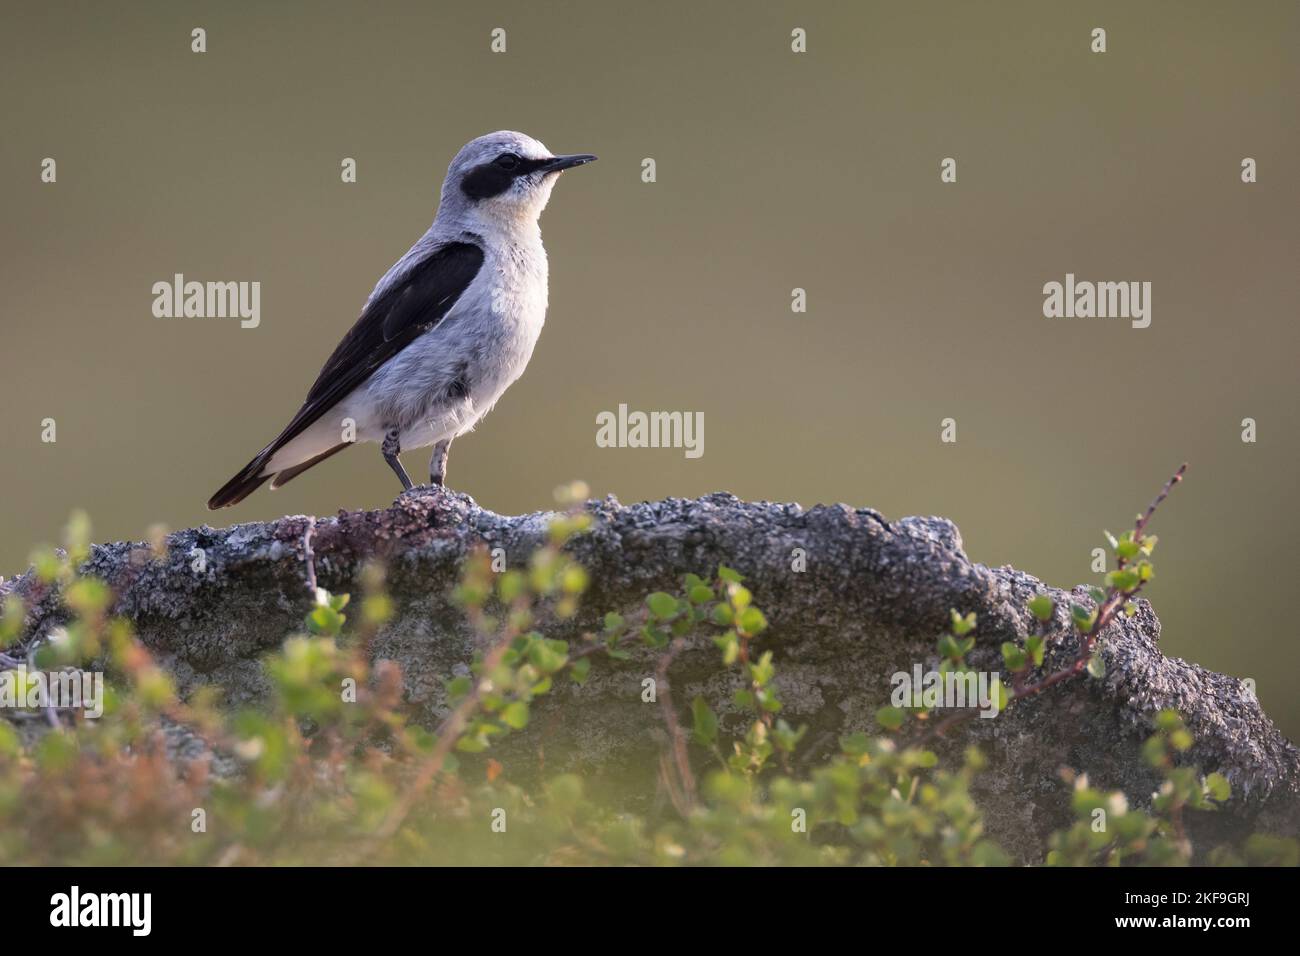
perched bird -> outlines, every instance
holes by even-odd
[[[210,510],[237,504],[269,479],[273,490],[356,441],[380,442],[383,456],[407,490],[413,486],[398,457],[400,449],[433,446],[429,481],[443,485],[451,440],[473,428],[525,369],[544,322],[548,296],[548,265],[538,222],[560,172],[596,160],[591,154],[554,155],[538,140],[517,132],[500,131],[471,140],[453,159],[442,187],[439,206],[431,227],[377,283],[359,318],[328,359],[302,405],[281,434],[208,500]]]

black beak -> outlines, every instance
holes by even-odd
[[[545,173],[558,172],[595,161],[597,157],[591,154],[573,154],[552,157],[540,166],[540,170]]]

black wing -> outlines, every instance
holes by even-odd
[[[327,360],[304,403],[281,434],[211,498],[208,504],[212,510],[239,502],[270,476],[259,474],[267,461],[281,448],[308,428],[391,358],[443,319],[480,271],[485,256],[480,246],[471,242],[453,242],[442,246],[409,271],[401,281],[369,302],[359,318]]]

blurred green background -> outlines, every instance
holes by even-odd
[[[956,520],[974,560],[1017,566],[1061,586],[1098,580],[1088,566],[1103,527],[1119,531],[1184,459],[1190,476],[1157,519],[1159,581],[1148,591],[1164,623],[1164,651],[1256,682],[1267,710],[1296,739],[1300,708],[1289,677],[1300,665],[1290,621],[1296,562],[1297,185],[1300,6],[1293,2],[915,3],[72,4],[3,2],[0,51],[4,122],[0,166],[0,441],[4,450],[0,573],[20,573],[33,543],[54,540],[72,507],[89,510],[99,539],[140,538],[154,521],[174,528],[387,505],[397,485],[373,447],[341,456],[277,493],[260,492],[236,510],[209,515],[205,499],[281,428],[379,276],[429,224],[446,164],[462,142],[497,128],[523,129],[558,151],[596,151],[602,161],[562,179],[542,223],[552,263],[550,319],[527,373],[480,428],[453,448],[448,482],[502,513],[547,508],[553,486],[576,477],[625,501],[728,490],[743,497],[873,506],[891,517],[938,513]],[[1045,320],[1041,287],[1070,271],[1083,279],[1152,281],[1153,325],[1137,331],[1121,320]],[[191,279],[261,281],[263,322],[153,319],[151,285],[178,272]],[[596,447],[595,415],[618,406],[705,412],[705,454]],[[958,443],[939,443],[940,419],[958,420]],[[1259,161],[1259,183],[1240,183],[1242,157]],[[489,53],[489,31],[507,29],[508,53]],[[940,184],[939,162],[957,158],[958,183]],[[341,158],[358,160],[359,182],[340,183]],[[791,28],[808,30],[808,53],[790,53]],[[45,156],[58,160],[58,184],[38,181]],[[194,26],[208,30],[208,53],[189,52]],[[1094,26],[1108,30],[1108,53],[1089,52]],[[808,313],[790,313],[793,287],[807,288]],[[1240,421],[1258,420],[1259,443],[1242,444]],[[657,159],[658,183],[640,182],[642,158]],[[40,442],[42,418],[57,419],[58,443]],[[426,453],[409,454],[408,469],[422,476]]]

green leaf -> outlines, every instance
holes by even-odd
[[[549,675],[534,684],[529,689],[529,693],[534,697],[543,695],[549,692],[553,685],[553,680]]]
[[[875,716],[878,723],[886,730],[897,730],[904,722],[906,715],[902,709],[891,706],[886,706],[877,710]]]
[[[859,731],[839,737],[840,747],[844,754],[853,757],[861,757],[869,752],[871,744],[870,739],[865,733]]]
[[[1231,797],[1231,787],[1229,781],[1221,773],[1213,772],[1205,780],[1205,787],[1210,797],[1217,802],[1225,802]]]
[[[551,674],[561,669],[567,663],[568,646],[567,642],[547,639],[533,640],[528,646],[527,657],[531,664],[544,674]]]
[[[652,648],[660,648],[666,646],[671,638],[669,634],[651,624],[647,624],[642,627],[640,633],[645,644]]]
[[[740,643],[734,632],[727,633],[714,638],[715,645],[722,651],[724,664],[729,667],[739,658]]]
[[[112,593],[108,586],[97,578],[83,577],[73,582],[64,592],[64,602],[82,617],[92,617],[103,613],[112,601]]]
[[[33,568],[41,582],[47,584],[52,583],[57,579],[63,568],[63,561],[49,546],[43,546],[32,553],[28,562]]]
[[[708,706],[703,697],[697,695],[692,702],[693,728],[693,737],[697,743],[707,746],[712,745],[717,738],[718,726],[718,719],[716,715]]]
[[[589,577],[585,569],[581,565],[571,564],[565,568],[561,578],[561,588],[567,594],[574,595],[584,593],[589,583]]]
[[[0,757],[7,758],[14,758],[21,752],[22,744],[17,732],[7,720],[0,720]]]
[[[64,530],[65,547],[68,553],[71,564],[74,568],[81,564],[89,554],[91,537],[91,525],[89,517],[83,510],[78,509],[73,511]]]
[[[793,752],[799,741],[806,733],[808,729],[806,725],[802,725],[796,730],[789,725],[784,719],[779,719],[773,732],[773,739],[778,749],[788,753]]]
[[[699,584],[689,588],[688,597],[691,602],[695,604],[701,604],[709,602],[715,598],[715,594],[713,589],[703,584]]]
[[[3,609],[0,613],[0,650],[10,646],[20,635],[24,621],[25,609],[24,601],[12,594],[4,599]]]
[[[1105,667],[1104,660],[1099,652],[1093,654],[1089,660],[1087,666],[1087,671],[1089,675],[1096,679],[1101,679],[1105,674]]]
[[[732,569],[724,565],[720,565],[718,569],[718,577],[724,581],[735,584],[740,584],[743,580],[743,576]]]
[[[731,585],[728,589],[728,598],[733,608],[737,611],[741,611],[750,605],[752,598],[751,592],[745,587],[738,585]]]
[[[678,613],[678,603],[676,598],[664,592],[654,592],[646,597],[645,602],[653,615],[661,621],[669,620]]]
[[[1112,571],[1106,575],[1107,586],[1123,592],[1132,591],[1140,582],[1139,573],[1130,569]]]
[[[55,732],[46,734],[39,740],[34,749],[35,760],[39,769],[54,778],[63,771],[69,768],[76,762],[79,751],[75,738],[69,734]]]
[[[1040,635],[1031,635],[1026,642],[1026,651],[1030,659],[1035,667],[1039,667],[1043,664],[1045,648],[1045,643],[1044,638]]]
[[[1001,646],[1001,651],[1005,666],[1013,673],[1017,673],[1026,669],[1027,663],[1026,653],[1020,648],[1011,642],[1004,642]]]
[[[1044,594],[1039,594],[1029,601],[1028,608],[1031,614],[1040,621],[1045,622],[1050,621],[1053,617],[1055,608],[1054,601],[1048,596]]]
[[[505,707],[500,716],[503,723],[515,730],[523,730],[529,723],[529,705],[522,701],[514,701]]]
[[[570,671],[572,679],[579,685],[585,684],[589,674],[592,660],[588,657],[583,657],[573,662]]]
[[[1159,767],[1165,760],[1167,752],[1163,738],[1157,735],[1146,739],[1142,746],[1143,756],[1152,767]]]
[[[480,737],[467,735],[461,737],[457,742],[456,749],[462,752],[471,753],[478,753],[487,749],[488,745],[487,741]]]
[[[1184,725],[1181,716],[1177,710],[1172,708],[1167,708],[1162,710],[1156,715],[1154,723],[1156,728],[1161,731],[1172,731],[1180,728]]]
[[[504,603],[508,604],[524,593],[526,585],[526,578],[521,571],[512,569],[502,573],[499,577],[497,586],[499,599]]]
[[[739,618],[739,626],[742,631],[751,636],[759,634],[767,628],[767,620],[758,608],[748,607],[741,614]]]
[[[995,677],[992,682],[992,691],[996,696],[998,713],[1005,711],[1009,705],[1011,699],[1011,695],[1006,686],[1001,680]]]
[[[338,635],[345,617],[327,604],[315,606],[307,618],[308,630],[317,635]]]

